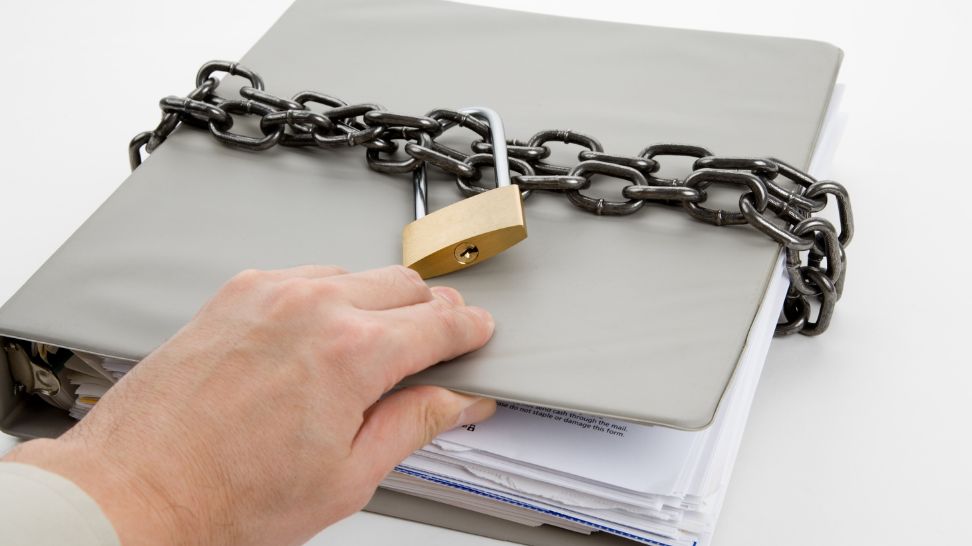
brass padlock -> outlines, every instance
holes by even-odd
[[[427,215],[426,165],[422,165],[413,175],[415,202],[415,220],[403,228],[403,263],[416,271],[425,279],[453,272],[482,262],[513,246],[527,237],[522,197],[518,186],[511,184],[509,171],[505,136],[500,116],[491,109],[479,107],[460,109],[461,113],[482,116],[489,124],[495,164],[496,188],[465,199]]]

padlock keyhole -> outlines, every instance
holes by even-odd
[[[457,262],[461,264],[466,265],[473,263],[479,256],[479,250],[477,246],[471,243],[463,242],[456,246],[454,250],[454,256]]]

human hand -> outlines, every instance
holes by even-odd
[[[99,503],[125,544],[299,544],[324,527],[360,509],[393,466],[441,432],[459,424],[482,421],[495,411],[495,402],[429,386],[403,388],[381,398],[405,376],[483,346],[493,334],[493,320],[485,310],[465,305],[455,289],[428,287],[416,273],[401,266],[350,274],[334,267],[306,266],[286,270],[245,272],[233,278],[199,312],[195,318],[112,388],[83,421],[56,440],[33,440],[18,447],[7,459],[37,465],[73,480]]]

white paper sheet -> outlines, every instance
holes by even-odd
[[[636,491],[670,494],[693,446],[699,441],[700,433],[629,423],[569,412],[500,402],[495,416],[486,422],[471,426],[458,428],[440,435],[438,439],[525,463]],[[434,440],[436,447],[449,450],[449,445]]]

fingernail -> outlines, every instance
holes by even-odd
[[[480,422],[485,420],[492,416],[495,412],[496,404],[494,400],[487,398],[467,396],[469,400],[469,405],[462,410],[454,426],[466,425]]]
[[[451,303],[454,305],[462,305],[464,301],[460,293],[456,290],[452,288],[443,286],[435,286],[431,288],[434,295]]]

